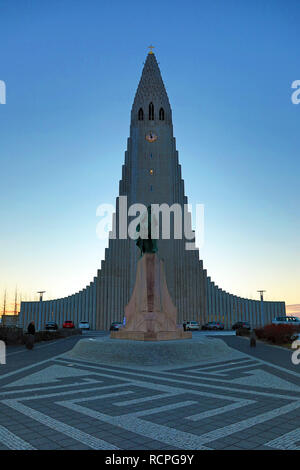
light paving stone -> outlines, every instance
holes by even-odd
[[[11,433],[36,448],[40,448],[35,442],[47,448],[78,448],[83,445],[89,448],[116,448],[136,449],[141,447],[150,449],[161,448],[189,449],[204,448],[212,449],[243,448],[285,448],[287,442],[298,449],[299,441],[297,433],[300,394],[291,388],[279,389],[275,380],[265,388],[261,386],[256,387],[233,383],[231,374],[244,374],[245,369],[231,371],[221,380],[209,380],[202,374],[197,376],[193,368],[171,372],[158,370],[144,371],[127,368],[110,368],[79,361],[69,369],[84,369],[86,382],[78,385],[78,375],[68,376],[69,383],[61,388],[59,381],[54,386],[53,377],[58,377],[54,369],[48,387],[46,382],[32,395],[32,385],[24,385],[24,393],[20,393],[20,387],[7,387],[8,396],[0,392],[0,419],[11,420],[12,427],[7,426]],[[11,435],[9,448],[13,448],[15,441]],[[288,382],[289,375],[282,372],[284,380]],[[223,365],[214,363],[215,371]],[[285,434],[294,433],[285,439],[281,439]],[[62,358],[56,361],[61,367]],[[269,375],[272,369],[268,366]],[[66,445],[61,445],[65,439]]]
[[[0,442],[5,446],[10,449],[17,450],[35,450],[35,447],[33,446],[29,443],[10,431],[6,428],[2,426],[0,426]]]

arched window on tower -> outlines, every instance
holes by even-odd
[[[152,102],[149,105],[149,120],[154,120],[154,106]]]
[[[159,115],[159,120],[164,120],[164,109],[162,108],[160,108]]]
[[[143,110],[141,107],[138,112],[138,120],[140,120],[140,121],[144,119],[144,115]]]

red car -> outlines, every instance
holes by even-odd
[[[64,328],[75,328],[75,326],[73,322],[74,321],[67,320],[65,322],[64,320],[63,327]]]

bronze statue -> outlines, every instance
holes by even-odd
[[[147,224],[148,226],[146,230],[145,229],[146,232],[148,228],[148,238],[144,238],[138,237],[137,241],[136,239],[136,244],[139,248],[141,252],[141,257],[142,257],[144,253],[155,253],[158,251],[157,244],[157,240],[151,238],[151,206],[148,206],[147,211],[147,215],[145,214],[144,218],[142,220],[142,225]],[[136,229],[137,232],[141,232],[141,224],[138,224],[137,228]],[[156,220],[154,218],[154,224],[157,224]],[[147,220],[146,219],[147,216]]]

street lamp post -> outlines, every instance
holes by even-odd
[[[264,290],[257,290],[259,291],[256,291],[260,293],[261,307],[261,321],[263,327],[264,325],[264,306],[263,302],[264,300],[263,296],[264,292],[267,292]]]
[[[38,330],[42,329],[41,328],[41,320],[42,312],[42,308],[43,294],[47,291],[39,291],[36,293],[40,294],[40,300],[39,298],[40,303],[39,307],[39,311],[38,326]]]

